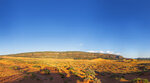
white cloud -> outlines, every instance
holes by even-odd
[[[99,51],[99,53],[106,53],[103,51]]]
[[[106,51],[106,53],[110,54],[114,54],[113,53],[112,51]]]
[[[88,51],[86,52],[97,53],[106,53],[103,51]]]
[[[86,51],[92,53],[96,53],[98,51]]]
[[[121,55],[121,53],[118,53],[110,51],[105,51],[107,52],[103,51],[88,51],[86,52],[95,53],[103,53],[112,54]]]

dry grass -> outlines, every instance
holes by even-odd
[[[61,59],[43,58],[35,58],[23,57],[19,57],[3,56],[1,60],[0,61],[0,78],[14,75],[19,74],[25,74],[25,70],[27,74],[27,72],[37,72],[47,67],[54,67],[58,69],[59,73],[65,73],[67,78],[68,77],[70,77],[72,73],[73,74],[81,78],[85,78],[86,76],[86,69],[90,69],[96,71],[96,72],[119,73],[123,73],[123,74],[143,71],[148,70],[150,69],[150,65],[144,65],[145,70],[143,70],[139,69],[139,65],[142,64],[150,64],[150,61],[140,61],[124,62],[120,62],[117,60],[111,60],[99,59],[87,60],[83,60],[65,59]],[[10,67],[16,66],[20,68],[17,69],[14,69]],[[123,80],[127,81],[124,79],[123,79]]]

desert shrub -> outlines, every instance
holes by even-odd
[[[64,66],[64,68],[67,68],[67,66]]]
[[[24,76],[24,79],[28,78],[28,76]]]
[[[37,61],[32,61],[27,63],[31,64],[39,64],[41,62]]]
[[[95,78],[93,82],[94,83],[101,83],[101,81],[102,80]]]
[[[136,78],[132,80],[132,83],[148,83],[150,82],[146,79]]]
[[[53,77],[48,78],[51,80],[53,80]]]
[[[21,68],[18,66],[11,66],[10,69],[19,70]]]
[[[149,83],[148,79],[143,79],[143,82],[145,83]]]
[[[61,78],[65,78],[66,74],[65,76],[65,73],[59,73],[61,76]]]
[[[73,70],[75,68],[72,67],[70,67],[66,69],[70,70]]]
[[[16,59],[14,61],[16,62],[23,63],[26,62],[20,59]]]
[[[90,79],[89,77],[85,77],[83,81],[85,83],[89,83]]]
[[[40,68],[42,67],[38,65],[34,65],[32,67],[36,68]]]
[[[98,79],[94,76],[96,75],[95,71],[90,69],[86,69],[85,73],[86,77],[84,79],[84,83],[86,80],[86,83],[90,83],[88,82],[93,81],[93,83],[101,83],[100,79]]]
[[[27,75],[29,75],[33,72],[26,72]]]
[[[31,77],[30,75],[31,79],[33,79],[37,77],[35,73],[31,73]]]
[[[73,74],[77,77],[78,77],[78,73],[76,72],[72,72],[72,74]]]
[[[22,77],[24,78],[17,80],[20,81],[19,83],[22,81],[27,79],[29,77],[26,75],[24,76]]]
[[[27,73],[26,77],[25,75],[24,78],[28,78],[28,76],[32,79],[35,79],[37,77],[35,73],[33,72],[27,72],[26,75]]]
[[[102,73],[99,75],[106,76],[104,75],[106,74]]]
[[[18,70],[21,72],[26,72],[23,70]]]
[[[42,74],[48,74],[46,75],[50,74],[50,70],[46,69],[44,69],[39,72]]]
[[[86,69],[85,73],[86,77],[93,77],[91,79],[95,78],[96,73],[95,72],[95,71],[90,69]]]

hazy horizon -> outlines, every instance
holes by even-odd
[[[150,9],[149,0],[143,0],[145,1],[137,0],[85,0],[87,1],[81,0],[54,0],[56,1],[48,0],[35,0],[37,1],[31,0],[26,0],[22,1],[18,0],[0,0],[0,55],[19,53],[27,52],[44,51],[93,51],[97,52],[97,51],[114,53],[118,53],[123,56],[131,58],[140,57],[149,57],[150,55],[150,13]]]

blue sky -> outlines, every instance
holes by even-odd
[[[111,51],[115,53],[121,53],[125,57],[144,57],[142,56],[149,57],[150,55],[150,9],[149,0],[0,0],[0,55],[7,54],[24,52],[41,51],[99,51]]]

